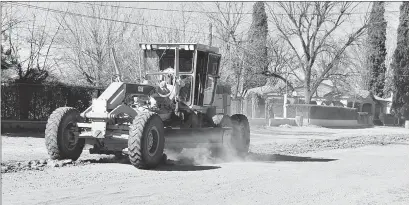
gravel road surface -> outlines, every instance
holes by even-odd
[[[274,156],[276,160],[252,162],[235,162],[216,164],[163,166],[160,170],[152,171],[137,170],[128,164],[93,164],[86,166],[48,169],[42,172],[36,171],[10,173],[2,175],[3,185],[3,204],[154,204],[403,204],[409,204],[409,145],[390,145],[388,146],[370,146],[362,148],[337,150],[317,152],[307,156],[308,160],[294,156]]]
[[[405,204],[409,204],[409,133],[408,129],[380,127],[361,129],[334,129],[303,127],[279,128],[252,127],[250,154],[244,159],[233,158],[228,161],[214,160],[204,151],[185,150],[180,157],[169,154],[169,160],[157,170],[138,170],[125,161],[118,162],[109,157],[97,155],[89,155],[85,149],[80,161],[89,163],[74,164],[69,161],[65,167],[47,166],[56,163],[52,162],[38,170],[25,170],[24,164],[30,165],[31,160],[44,161],[48,158],[42,136],[37,134],[2,134],[2,204],[150,204]],[[9,171],[3,171],[8,166]]]

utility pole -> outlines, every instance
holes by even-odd
[[[142,77],[142,61],[141,63],[142,59],[141,60],[143,52],[140,47],[138,51],[139,70],[139,82],[141,83],[143,82]],[[144,36],[143,26],[141,24],[141,33],[140,42],[143,42],[143,40],[142,40]],[[145,64],[144,65],[145,67]]]
[[[235,97],[236,100],[239,93],[242,94],[241,92],[243,89],[244,79],[243,75],[244,65],[244,49],[242,49],[241,61],[242,62],[238,64],[239,68],[239,73],[237,79],[238,80],[237,83],[236,92],[234,97]],[[236,47],[238,47],[245,41],[239,41],[238,44],[239,46]],[[237,48],[236,50],[238,50]]]
[[[289,74],[288,70],[288,66],[287,65],[286,74],[287,72],[286,79],[286,86],[285,90],[286,88],[285,92],[286,91],[284,96],[283,109],[283,116],[286,120],[287,118],[287,106],[288,90],[288,78]]]
[[[212,45],[212,23],[209,23],[209,37],[208,35],[209,47],[213,46]]]
[[[1,16],[3,16],[3,10],[2,9],[3,3],[4,2],[0,1],[0,6],[1,12],[0,10]],[[0,39],[1,44],[3,40],[3,34],[1,34]],[[3,22],[1,20],[0,26],[2,27],[3,23],[2,25]],[[0,56],[1,55],[2,58],[3,53],[1,52]]]

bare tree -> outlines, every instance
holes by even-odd
[[[166,32],[169,34],[169,42],[199,42],[203,41],[206,35],[199,33],[203,31],[203,29],[198,23],[197,19],[197,15],[191,12],[187,12],[190,7],[189,5],[181,1],[178,5],[180,12],[173,12],[170,16],[170,24],[173,29]]]
[[[16,75],[14,82],[24,85],[18,87],[18,101],[20,109],[20,119],[28,119],[29,115],[30,103],[32,101],[33,91],[33,84],[41,84],[53,78],[51,73],[56,64],[52,61],[53,57],[51,54],[56,37],[60,30],[60,26],[54,31],[49,30],[46,25],[48,18],[48,13],[46,13],[45,23],[43,24],[37,20],[37,16],[33,14],[30,21],[25,21],[31,23],[27,24],[21,24],[22,27],[18,28],[11,26],[9,30],[6,30],[4,34],[8,35],[7,42],[10,49],[10,56],[13,56],[13,66],[7,69],[15,71]]]
[[[295,72],[296,68],[297,68],[296,64],[295,57],[286,44],[282,43],[280,39],[270,38],[267,44],[268,56],[268,70],[262,72],[261,74],[271,77],[270,82],[276,83],[279,79],[285,82],[290,90],[294,90],[294,83],[297,84],[297,82],[302,81],[299,77]]]
[[[206,11],[206,16],[212,24],[214,29],[213,40],[214,44],[219,46],[222,54],[224,56],[222,59],[220,72],[221,74],[221,81],[231,85],[238,85],[244,72],[242,72],[244,61],[243,62],[244,49],[244,39],[247,29],[243,29],[245,13],[244,8],[245,8],[243,2],[214,2],[212,5],[216,11],[210,9],[206,9],[202,4],[198,4],[202,11]],[[232,87],[236,97],[240,89],[235,86]]]
[[[107,85],[114,72],[113,66],[110,55],[110,48],[116,47],[119,62],[122,69],[129,73],[124,74],[134,80],[138,76],[137,67],[138,57],[137,53],[138,47],[135,43],[138,30],[136,27],[124,22],[127,22],[131,16],[123,11],[117,6],[105,3],[89,3],[81,9],[76,5],[77,9],[93,18],[88,18],[81,16],[68,15],[58,17],[59,24],[65,29],[63,35],[60,36],[59,43],[67,48],[63,59],[68,65],[73,67],[82,74],[88,84],[95,86],[100,86]]]
[[[359,87],[359,89],[368,89],[369,85],[370,77],[370,71],[368,66],[367,65],[367,48],[366,44],[362,44],[360,45],[356,45],[352,46],[348,49],[349,53],[348,58],[351,64],[350,69],[351,75],[349,76],[345,80],[351,81],[355,82],[355,86]]]
[[[3,75],[10,71],[10,68],[14,67],[17,63],[17,56],[12,55],[17,51],[12,52],[12,49],[15,49],[16,42],[11,43],[14,36],[12,36],[12,30],[16,29],[18,25],[24,22],[21,13],[18,9],[13,8],[13,5],[9,3],[7,4],[2,2],[2,6],[1,29],[1,59],[2,79],[7,79]],[[2,72],[6,69],[7,71]]]
[[[18,9],[13,9],[12,4],[11,4],[8,2],[7,4],[3,2],[2,5],[2,28],[1,33],[4,34],[8,31],[14,27],[15,27],[24,22],[25,22],[24,17],[25,15],[21,13]]]
[[[29,24],[24,24],[28,27],[23,27],[27,32],[21,32],[26,35],[20,34],[21,29],[17,29],[12,33],[11,31],[14,26],[10,25],[7,41],[9,48],[10,56],[13,56],[13,59],[15,66],[11,66],[17,71],[17,76],[16,82],[25,83],[43,83],[49,76],[55,65],[52,61],[50,52],[55,42],[56,37],[60,31],[60,27],[57,28],[55,32],[48,30],[46,26],[42,25],[38,22],[35,14],[32,14],[31,21]],[[28,50],[28,54],[22,54],[21,52],[22,46]],[[46,22],[49,15],[47,13]],[[19,41],[22,37],[23,41]]]
[[[278,2],[277,7],[284,12],[285,15],[278,14],[270,6],[271,19],[279,33],[279,37],[287,43],[296,57],[303,79],[305,102],[309,103],[312,95],[317,89],[323,80],[328,78],[334,73],[332,72],[340,63],[340,61],[346,49],[359,39],[364,33],[367,27],[367,23],[365,23],[350,34],[346,36],[346,40],[336,40],[335,33],[339,34],[341,27],[348,19],[350,13],[357,7],[357,3],[346,2]],[[300,49],[296,44],[297,42],[301,45]]]

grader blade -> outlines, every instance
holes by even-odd
[[[193,129],[165,129],[165,148],[170,149],[194,148],[203,147],[219,147],[223,146],[223,141],[227,140],[231,134],[232,130],[228,128],[195,128]]]

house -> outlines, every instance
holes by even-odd
[[[294,91],[289,90],[285,83],[280,80],[275,83],[269,81],[266,85],[246,90],[243,94],[241,102],[242,113],[246,115],[250,118],[279,118],[284,117],[284,99],[287,98],[287,104],[304,104],[304,89],[302,86],[294,88]],[[390,113],[391,99],[393,98],[384,99],[374,95],[370,91],[359,89],[348,89],[337,87],[331,80],[325,80],[318,86],[317,90],[312,96],[310,104],[357,108],[358,112],[370,115],[373,120],[378,120],[380,113]],[[287,109],[287,117],[294,118],[296,114],[294,110]],[[288,97],[284,97],[286,93]]]

